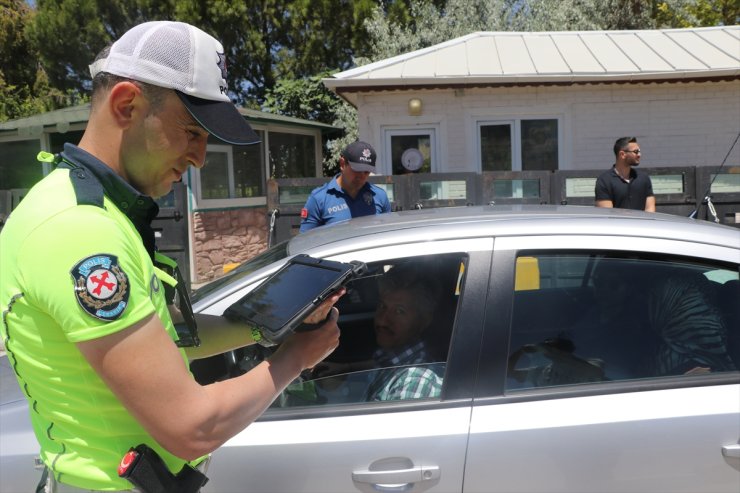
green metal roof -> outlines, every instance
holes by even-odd
[[[90,110],[90,104],[88,103],[82,105],[71,107],[13,120],[0,122],[0,131],[9,131],[34,128],[35,127],[47,127],[57,125],[62,125],[87,122]]]
[[[36,128],[40,134],[41,129],[53,126],[65,127],[71,124],[88,122],[90,110],[90,102],[82,105],[62,109],[18,119],[0,122],[0,134],[14,132],[22,133]],[[249,123],[276,124],[298,127],[307,127],[319,130],[323,133],[329,133],[342,132],[341,128],[318,122],[280,115],[242,108],[237,109]]]

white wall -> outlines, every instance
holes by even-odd
[[[643,151],[642,167],[654,167],[720,165],[740,129],[740,80],[715,82],[581,85],[572,86],[442,89],[364,93],[358,97],[359,129],[360,138],[374,145],[379,154],[380,171],[387,175],[385,149],[382,137],[384,128],[436,127],[441,171],[476,171],[478,167],[476,131],[476,120],[524,117],[560,118],[560,169],[599,169],[609,167],[615,159],[611,148],[616,138],[628,135],[636,136]],[[423,114],[416,117],[407,115],[407,102],[414,97],[423,99]],[[728,158],[726,165],[740,165],[740,144]]]

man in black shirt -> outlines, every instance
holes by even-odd
[[[655,199],[650,178],[646,173],[638,173],[636,167],[640,165],[641,151],[635,137],[621,137],[615,142],[614,149],[616,161],[611,169],[601,174],[596,181],[595,192],[595,206],[600,207],[614,207],[655,212]]]

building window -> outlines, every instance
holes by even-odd
[[[480,124],[479,129],[481,162],[483,171],[511,171],[513,162],[512,131],[513,123],[502,123],[491,124]]]
[[[79,143],[84,133],[84,130],[70,130],[64,133],[49,133],[49,152],[57,154],[56,153],[63,152],[65,143],[72,143],[76,145]]]
[[[385,171],[395,175],[400,175],[412,173],[429,173],[437,171],[435,129],[418,129],[389,129],[385,131],[385,155],[390,157],[390,163],[386,164],[381,161],[381,165],[385,167]]]
[[[559,119],[516,119],[504,121],[478,121],[479,157],[482,171],[518,171],[541,170],[557,170],[559,166]]]
[[[5,142],[0,143],[3,158],[0,162],[0,189],[6,190],[15,189],[27,189],[31,187],[43,177],[43,168],[41,163],[37,161],[36,157],[41,148],[39,139],[28,140]]]
[[[192,191],[196,209],[227,208],[264,205],[266,201],[266,183],[269,178],[295,178],[314,177],[320,174],[320,132],[299,130],[291,133],[264,128],[258,129],[253,127],[262,141],[258,144],[243,146],[233,146],[220,143],[208,144],[205,167],[190,172],[192,183]]]
[[[208,145],[205,164],[203,168],[194,170],[193,193],[196,208],[201,209],[261,205],[265,203],[265,188],[264,143],[247,146],[215,145]],[[257,131],[264,142],[264,131]]]
[[[317,168],[317,140],[315,134],[301,134],[269,131],[270,178],[299,178],[316,177],[319,172]]]
[[[200,174],[200,199],[206,200],[235,198],[233,178],[233,155],[231,146],[209,146],[205,161],[205,165]]]

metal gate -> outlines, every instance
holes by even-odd
[[[696,195],[700,203],[697,215],[697,219],[715,220],[711,210],[715,209],[718,222],[740,227],[740,166],[724,168],[723,173],[718,173],[720,167],[696,167]],[[705,201],[708,194],[711,198],[711,204]]]
[[[574,170],[466,173],[445,173],[372,176],[369,181],[385,189],[394,211],[424,208],[489,204],[495,205],[524,204],[594,205],[594,190],[596,179],[605,169],[592,170]],[[697,218],[715,220],[711,210],[715,211],[721,223],[740,227],[740,167],[724,167],[718,176],[719,167],[678,167],[644,168],[651,178],[656,199],[656,211],[687,217],[698,209]],[[285,240],[298,233],[301,210],[312,189],[327,182],[330,178],[275,179],[268,182],[268,213],[272,217],[271,244]],[[711,198],[711,205],[702,202],[708,191]]]
[[[173,184],[173,189],[165,196],[157,200],[160,209],[158,214],[152,223],[157,247],[160,252],[176,260],[180,269],[183,278],[188,284],[187,288],[190,289],[190,266],[188,224],[187,193],[187,188],[182,182]]]

